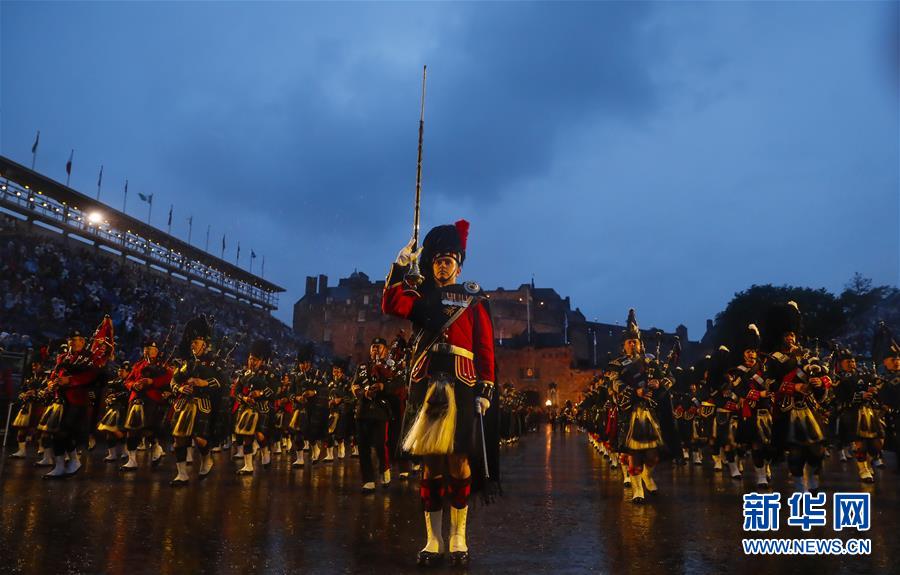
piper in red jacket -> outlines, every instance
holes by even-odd
[[[125,381],[126,388],[131,391],[125,426],[128,435],[127,444],[128,461],[120,467],[122,471],[132,471],[138,468],[136,453],[141,439],[146,436],[152,444],[151,462],[154,467],[159,465],[165,452],[160,443],[163,435],[162,426],[168,407],[168,399],[173,370],[167,366],[161,357],[159,347],[155,339],[149,338],[144,341],[142,359],[136,362]]]
[[[492,324],[482,289],[474,282],[456,283],[464,257],[469,222],[462,220],[453,225],[438,226],[428,233],[419,252],[414,252],[414,240],[402,249],[387,278],[382,304],[385,313],[409,319],[417,330],[410,370],[413,389],[411,400],[421,404],[416,419],[403,441],[404,449],[414,455],[422,456],[424,464],[420,492],[425,512],[427,543],[417,556],[419,565],[432,565],[441,561],[445,550],[442,534],[442,499],[444,492],[444,470],[448,471],[451,508],[450,558],[454,564],[466,565],[469,559],[465,536],[469,493],[471,488],[470,452],[476,453],[474,427],[476,410],[483,413],[489,408],[494,382],[494,356]],[[418,259],[421,263],[424,280],[419,286],[408,268]]]
[[[67,349],[57,357],[56,363],[48,384],[48,390],[55,394],[55,401],[45,412],[39,428],[52,434],[55,466],[44,478],[51,479],[68,477],[77,473],[81,466],[77,451],[78,444],[85,444],[87,435],[90,385],[94,383],[100,373],[100,369],[95,363],[91,353],[86,346],[86,339],[82,332],[76,329],[71,332],[68,338]]]

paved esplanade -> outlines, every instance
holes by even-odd
[[[284,573],[417,572],[415,554],[425,541],[416,483],[394,482],[390,489],[362,496],[356,459],[293,471],[288,455],[276,456],[270,470],[258,468],[253,479],[235,476],[235,464],[219,453],[212,476],[200,487],[194,468],[190,487],[175,489],[167,484],[174,474],[171,454],[159,469],[151,470],[142,451],[140,471],[126,476],[101,460],[106,450],[97,449],[79,476],[65,481],[41,481],[41,471],[22,460],[1,460],[0,572],[39,573]],[[873,492],[872,529],[866,533],[835,533],[830,526],[805,534],[798,528],[784,526],[787,510],[782,511],[782,530],[775,537],[871,537],[874,552],[868,557],[745,557],[741,552],[741,484],[705,467],[660,465],[656,476],[662,495],[642,507],[630,504],[617,474],[589,446],[583,433],[541,430],[504,450],[505,497],[488,509],[474,504],[470,513],[471,573],[576,573],[587,572],[643,574],[676,573],[900,573],[895,553],[900,529],[900,475],[881,469],[874,486],[860,487],[853,463],[829,462],[824,482],[829,494],[836,490]],[[776,485],[787,498],[790,488],[783,465],[776,472]]]

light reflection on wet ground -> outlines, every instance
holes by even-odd
[[[399,482],[373,495],[361,495],[357,460],[293,470],[287,455],[277,456],[270,470],[259,469],[252,478],[234,476],[235,465],[220,453],[210,480],[177,490],[167,485],[173,473],[171,457],[158,471],[147,467],[125,476],[103,462],[98,450],[78,477],[62,482],[40,481],[41,472],[20,460],[1,460],[0,573],[39,573],[179,574],[190,573],[416,573],[415,554],[424,541],[417,485]],[[899,475],[881,469],[876,486],[861,487],[852,463],[829,462],[825,483],[828,491],[872,491],[873,529],[864,534],[831,531],[830,525],[805,534],[798,528],[783,528],[778,537],[871,537],[874,551],[870,557],[745,558],[740,551],[743,484],[705,467],[660,465],[657,475],[661,495],[645,506],[632,506],[621,484],[621,475],[590,448],[583,433],[543,430],[504,450],[505,496],[492,507],[473,506],[470,516],[471,573],[792,573],[895,573],[891,560],[900,521]],[[786,499],[790,486],[783,468],[777,470],[776,486]]]

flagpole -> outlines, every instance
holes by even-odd
[[[40,129],[39,131],[38,129],[35,141],[32,148],[32,157],[33,155],[31,169],[34,170],[36,161],[36,154],[39,144]]]
[[[211,225],[209,223],[206,234],[205,250],[208,254],[209,250],[209,242]]]
[[[150,194],[148,204],[148,217],[147,221],[148,225],[150,224],[151,216],[152,212],[153,196],[154,195]]]
[[[253,256],[253,252],[251,248],[251,252],[250,263],[249,271],[252,275],[253,263],[254,258]]]
[[[67,163],[66,168],[67,174],[66,187],[69,187],[72,166],[74,153],[74,149],[72,149],[70,153],[70,157]]]
[[[100,174],[98,178],[98,183],[97,194],[96,198],[99,202],[101,191],[102,180],[103,170],[103,165],[101,165],[100,172]]]
[[[126,178],[124,190],[123,201],[123,208],[121,212],[126,213],[127,198],[128,188],[128,182],[127,178]]]
[[[265,261],[265,257],[263,254],[262,258],[261,267],[261,277],[265,278],[264,277]]]
[[[189,246],[191,244],[192,228],[192,215],[188,220],[189,226],[188,242]]]
[[[168,221],[167,226],[167,234],[171,236],[171,227],[173,208],[173,204],[170,204],[170,209]]]

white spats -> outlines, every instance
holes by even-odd
[[[187,470],[187,462],[176,462],[176,466],[177,472],[176,476],[173,481],[174,482],[180,484],[189,482],[189,476]]]
[[[383,472],[382,477],[382,485],[386,487],[390,484],[391,480],[391,473],[390,469],[388,469]]]
[[[734,479],[741,479],[742,473],[739,468],[738,463],[733,461],[727,463],[728,469],[730,476]]]
[[[449,550],[451,553],[456,552],[463,552],[468,551],[466,540],[466,527],[468,506],[459,509],[452,506],[450,508],[450,527]]]
[[[653,471],[653,467],[645,464],[643,467],[640,477],[647,490],[652,494],[658,490],[658,486],[652,476]]]
[[[634,476],[631,481],[632,494],[633,494],[631,501],[634,503],[644,503],[644,492],[643,483],[640,476]]]
[[[27,456],[27,443],[23,441],[18,441],[18,450],[9,456],[12,458],[23,458]]]
[[[444,553],[444,544],[442,534],[442,510],[437,511],[424,513],[425,517],[426,534],[427,540],[425,546],[422,551],[433,553]]]
[[[164,456],[164,451],[158,442],[154,442],[151,452],[151,458],[153,462],[157,462],[160,458]],[[188,461],[192,460],[191,459],[190,450],[189,448],[188,455]]]
[[[333,447],[327,447],[326,450],[326,454],[323,460],[324,461],[329,462],[334,461]]]
[[[54,461],[53,450],[48,447],[44,447],[42,454],[42,459],[35,464],[39,467],[49,467],[54,465]]]
[[[212,455],[213,454],[209,453],[203,456],[201,466],[198,474],[202,477],[208,475],[212,469],[214,464]]]
[[[237,472],[240,474],[252,474],[254,470],[253,457],[253,452],[249,451],[244,454],[243,458],[244,464],[242,468]]]
[[[768,480],[765,466],[761,466],[759,467],[755,467],[755,475],[757,487],[768,487]]]
[[[866,483],[870,483],[874,482],[874,475],[867,461],[856,461],[857,466],[860,480]]]
[[[265,467],[269,466],[271,462],[271,455],[269,447],[264,447],[260,449],[261,457],[261,464]]]
[[[305,455],[302,449],[296,451],[296,458],[292,465],[294,467],[303,467],[305,463],[304,459]]]
[[[344,459],[346,454],[345,449],[345,442],[340,442],[337,447],[337,457],[340,459]]]
[[[128,459],[127,459],[126,463],[120,467],[124,470],[135,469],[139,466],[136,460],[136,452],[132,450],[126,450],[127,455]]]
[[[68,460],[65,465],[65,473],[68,475],[74,475],[82,467],[77,450],[73,450],[68,453]]]
[[[54,459],[55,464],[53,469],[43,476],[46,478],[60,478],[65,476],[66,472],[65,468],[66,464],[64,456],[55,456]],[[45,452],[51,451],[48,448]]]

